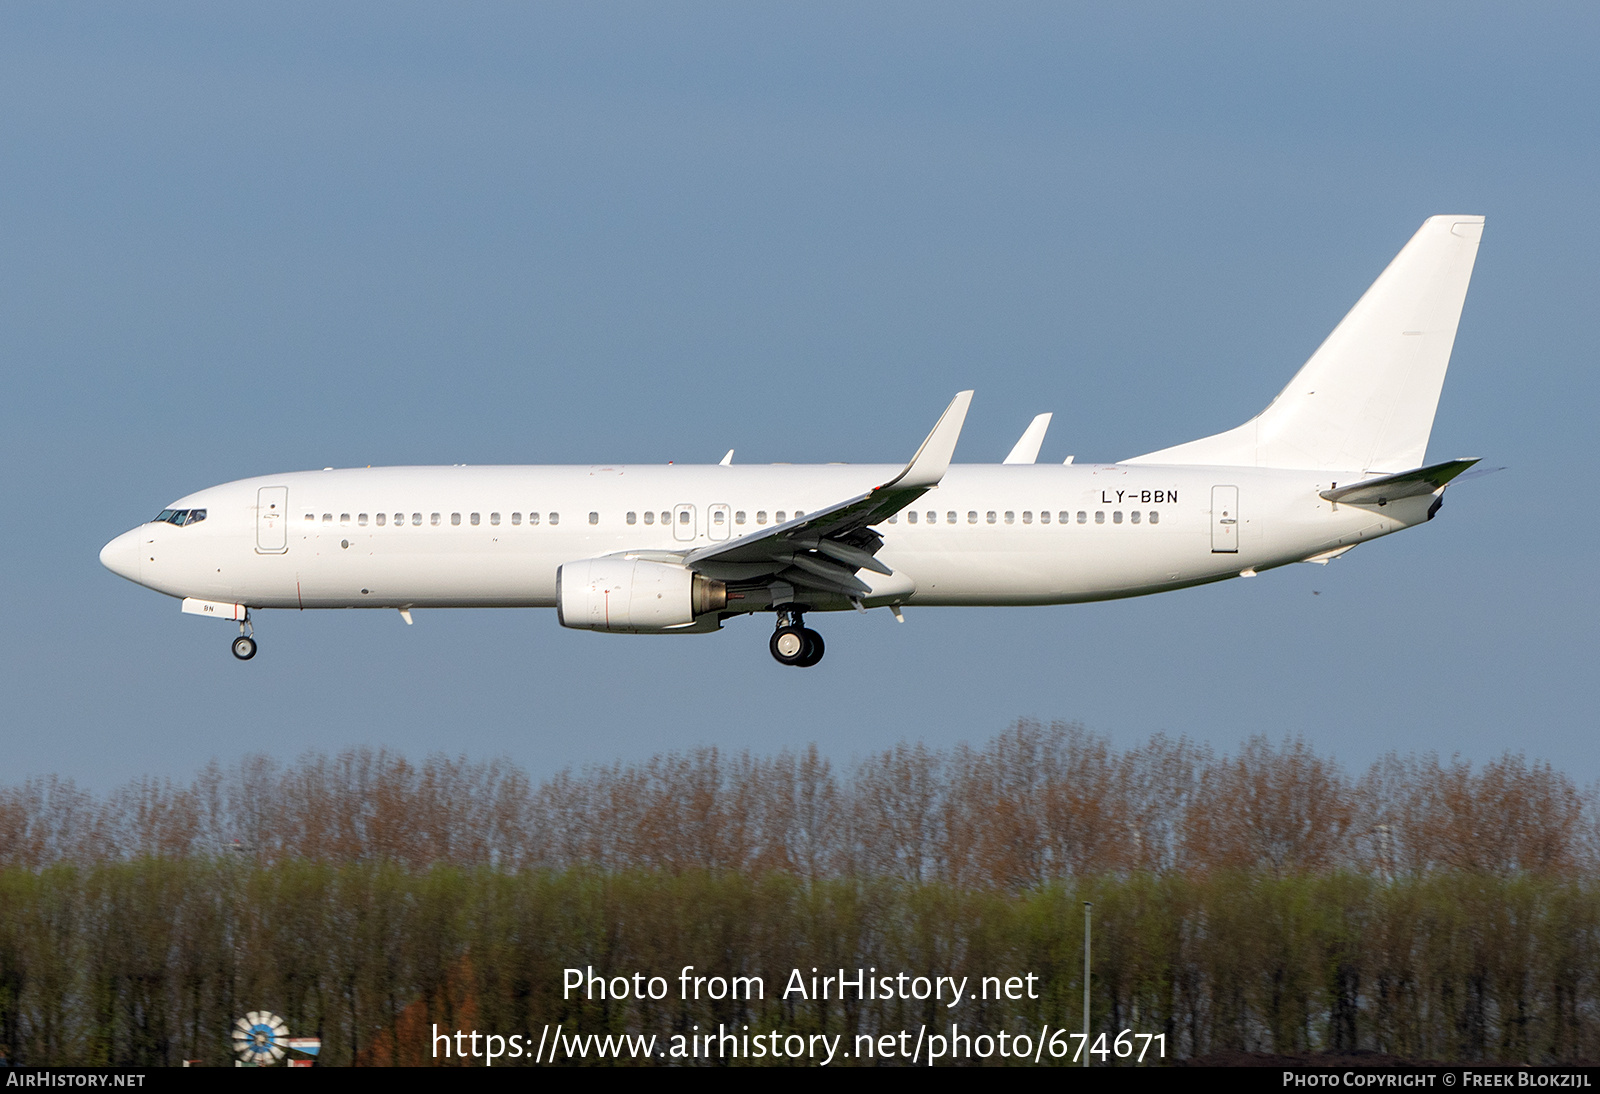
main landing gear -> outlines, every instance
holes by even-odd
[[[240,621],[240,635],[233,640],[231,647],[233,655],[241,661],[247,661],[254,657],[257,651],[257,644],[253,637],[253,626],[251,622],[248,609],[246,609],[244,619]]]
[[[804,627],[800,611],[783,609],[778,612],[776,629],[768,645],[772,655],[780,664],[801,667],[812,667],[821,660],[825,651],[825,643],[820,633]]]

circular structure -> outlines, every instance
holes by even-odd
[[[778,628],[768,644],[773,657],[782,664],[789,665],[797,664],[802,657],[807,647],[803,628],[792,625]]]
[[[288,1030],[283,1020],[274,1013],[265,1011],[253,1011],[236,1021],[232,1037],[234,1051],[243,1063],[264,1066],[275,1063],[285,1056],[288,1037]]]
[[[822,659],[825,649],[825,643],[819,632],[806,628],[803,632],[805,643],[805,648],[803,654],[794,662],[797,667],[810,667],[816,664]]]
[[[241,635],[234,640],[232,644],[233,655],[240,660],[248,660],[254,657],[257,651],[257,645],[254,639],[245,635]]]

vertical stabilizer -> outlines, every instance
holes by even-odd
[[[1233,430],[1124,461],[1129,463],[1200,464],[1395,473],[1422,466],[1484,222],[1483,216],[1444,215],[1429,218],[1268,408],[1252,420]]]

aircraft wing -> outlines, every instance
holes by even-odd
[[[1390,501],[1430,494],[1438,490],[1479,461],[1474,458],[1455,460],[1410,471],[1362,481],[1347,486],[1321,491],[1319,496],[1334,502],[1357,505],[1383,505]]]
[[[906,467],[894,478],[872,490],[751,535],[694,550],[683,556],[683,563],[695,568],[726,564],[764,566],[771,572],[783,571],[783,579],[794,584],[856,598],[872,590],[854,575],[861,568],[889,576],[891,569],[873,557],[884,541],[870,525],[886,520],[940,482],[950,463],[974,392],[959,392]]]

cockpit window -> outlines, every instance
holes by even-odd
[[[203,509],[184,510],[178,509],[165,509],[160,512],[153,522],[164,522],[179,526],[197,523],[206,519],[207,511]]]

